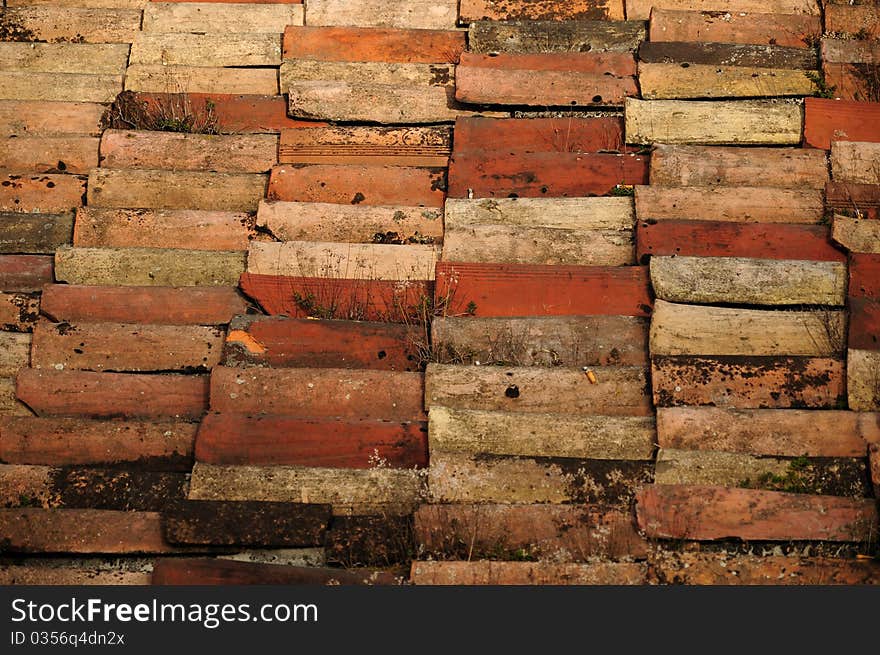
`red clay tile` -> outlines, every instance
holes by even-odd
[[[367,419],[414,421],[424,420],[423,395],[424,377],[421,373],[338,369],[277,369],[261,368],[237,369],[220,366],[214,369],[211,376],[210,406],[212,411],[250,415],[258,413],[285,414],[314,418],[333,417]]]
[[[559,152],[515,153],[510,154],[466,152],[462,154],[454,154],[449,168],[449,198],[524,197],[566,197],[606,195],[618,185],[636,185],[647,184],[649,155]]]
[[[819,98],[805,98],[805,109],[804,141],[807,146],[829,150],[833,140],[880,142],[880,103],[857,102]]]
[[[175,325],[217,325],[227,323],[235,316],[245,313],[248,304],[233,287],[126,287],[48,284],[44,287],[40,306],[44,314],[55,321],[99,321]]]
[[[334,164],[447,167],[451,150],[452,130],[447,126],[404,127],[366,126],[334,126],[323,128],[282,130],[279,149],[279,162],[287,164]]]
[[[35,100],[0,100],[0,136],[50,136],[67,135],[100,136],[102,129],[102,117],[107,110],[106,106],[98,103],[74,102],[47,102]]]
[[[235,4],[303,4],[303,0],[235,0]],[[148,0],[151,2],[182,2],[189,3],[193,2],[202,3],[229,3],[231,0]]]
[[[239,280],[243,292],[252,298],[270,315],[284,315],[292,317],[308,317],[318,313],[328,318],[355,320],[384,321],[398,323],[419,320],[420,310],[426,300],[433,298],[434,281],[409,281],[403,282],[387,280],[315,278],[309,277],[290,277],[244,273]]]
[[[445,198],[446,172],[443,168],[368,165],[299,165],[279,165],[272,169],[267,196],[269,200],[376,205],[401,205],[442,207]]]
[[[868,350],[875,351],[880,350],[880,301],[864,297],[849,297],[848,302],[850,313],[849,322],[848,347],[852,349]]]
[[[830,182],[825,185],[825,206],[827,210],[840,211],[850,213],[857,211],[864,217],[871,219],[880,219],[880,185],[875,185],[852,183]]]
[[[466,46],[465,39],[466,32],[454,30],[418,30],[383,28],[300,26],[289,26],[285,29],[282,48],[282,59],[306,59],[330,61],[413,63],[456,63]]]
[[[207,135],[141,130],[121,130],[111,129],[104,132],[101,139],[101,165],[106,168],[128,168],[184,170],[201,170],[236,173],[267,173],[277,161],[278,137],[272,134]]]
[[[663,220],[661,221],[637,221],[636,244],[638,262],[645,263],[647,255],[711,256],[846,262],[846,254],[831,242],[829,226],[822,225],[742,223],[718,221]]]
[[[493,152],[506,153],[560,152],[565,153],[580,153],[604,151],[623,151],[623,122],[620,117],[611,116],[595,118],[572,118],[497,119],[481,117],[463,117],[456,120],[454,132],[454,151],[456,155],[470,152],[485,153]]]
[[[54,260],[53,255],[0,255],[0,287],[3,291],[26,292],[32,292],[39,291],[45,284],[53,282]]]
[[[202,421],[196,442],[196,459],[202,462],[225,465],[282,465],[365,469],[379,465],[402,468],[423,467],[428,463],[427,423],[418,421],[389,421],[354,419],[310,419],[291,416],[250,416],[231,414],[210,414]]]
[[[651,41],[702,42],[778,45],[782,46],[807,48],[810,38],[818,38],[821,33],[821,17],[817,15],[771,14],[764,13],[679,11],[654,8],[651,14],[649,36]]]
[[[22,369],[17,376],[17,396],[40,416],[159,418],[199,419],[207,409],[209,386],[208,376],[186,375],[160,375],[26,369]]]
[[[174,551],[162,538],[159,513],[80,509],[49,509],[22,508],[18,509],[0,509],[0,522],[7,552],[28,553],[128,554],[141,553],[165,553]]]
[[[696,485],[655,485],[645,486],[636,496],[636,511],[639,526],[649,537],[671,539],[712,540],[731,538],[773,541],[806,540],[857,542],[876,538],[878,521],[877,508],[873,499],[855,499],[842,497]]]
[[[482,317],[521,316],[604,315],[650,316],[652,301],[646,267],[601,267],[477,264],[438,262],[437,267],[437,283],[434,306],[443,308],[447,315],[471,314]]]
[[[231,324],[226,341],[225,364],[264,365],[279,367],[331,368],[365,368],[381,370],[417,370],[420,365],[419,345],[428,346],[424,328],[384,322],[300,319],[283,317],[265,317],[250,319],[246,317]]]
[[[96,322],[54,323],[43,320],[35,329],[32,343],[31,366],[35,368],[102,371],[180,371],[207,370],[220,362],[226,330],[217,327],[197,326],[148,325],[129,323]]]
[[[797,224],[819,224],[825,215],[822,188],[737,187],[670,186],[648,185],[638,187],[634,190],[636,211],[638,219],[716,220],[736,222],[788,223]]]
[[[252,215],[244,212],[193,210],[105,209],[90,207],[78,209],[73,234],[73,246],[84,247],[184,248],[202,250],[246,250],[250,241],[256,234]]]
[[[545,53],[499,53],[485,54],[468,52],[463,54],[460,63],[456,68],[456,82],[462,69],[469,67],[492,70],[529,70],[537,72],[545,71],[579,73],[592,73],[604,76],[623,77],[636,75],[636,63],[634,54],[629,52],[577,52]]]
[[[685,450],[718,451],[782,457],[863,457],[868,441],[880,441],[880,413],[791,409],[738,409],[703,407],[670,407],[657,410],[657,442],[661,448]]]
[[[864,38],[880,38],[880,8],[868,4],[852,5],[825,2],[825,28],[827,32],[860,35],[864,35]]]
[[[216,119],[218,130],[223,133],[274,133],[286,128],[309,128],[327,124],[318,122],[294,120],[287,116],[287,100],[285,96],[265,96],[220,94],[187,93],[186,97],[191,115],[208,116],[208,105],[212,107],[211,112]],[[181,94],[172,94],[137,92],[133,95],[136,101],[145,103],[155,111],[159,106],[169,106],[169,103],[180,102]]]
[[[764,187],[795,188],[822,188],[829,178],[827,154],[814,149],[800,148],[676,145],[657,144],[652,151],[650,177],[651,185],[730,187],[749,186],[759,183]]]
[[[833,88],[833,96],[843,101],[869,101],[878,99],[872,86],[872,72],[877,69],[875,64],[855,63],[834,63],[823,60],[822,67],[825,83],[828,87]]]
[[[57,174],[24,175],[6,174],[0,176],[0,211],[13,212],[22,212],[57,213],[64,212],[83,205],[86,188],[86,178],[71,175]]]
[[[192,464],[192,457],[197,425],[192,423],[165,421],[148,422],[136,421],[95,420],[80,418],[5,417],[0,418],[0,460],[7,463],[58,466],[132,463],[139,467],[190,471]]]
[[[631,53],[478,54],[464,53],[456,70],[455,98],[460,102],[486,105],[559,106],[622,105],[625,97],[638,97],[638,90],[635,80],[635,59]]]
[[[5,152],[0,152],[0,168],[20,173],[49,173],[88,174],[91,169],[98,166],[98,139],[86,136],[33,137],[29,136],[17,136],[14,147],[5,148]]]
[[[849,267],[850,277],[848,295],[854,298],[866,298],[876,301],[880,301],[880,254],[851,253]]]

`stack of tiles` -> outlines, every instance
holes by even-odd
[[[241,287],[270,317],[238,316],[230,327],[222,366],[212,372],[210,412],[199,429],[189,498],[197,500],[325,503],[333,515],[324,542],[327,562],[347,566],[397,566],[412,557],[412,514],[422,493],[427,454],[427,425],[423,402],[423,374],[436,259],[442,240],[446,173],[452,137],[450,122],[459,112],[451,104],[454,65],[463,49],[465,37],[452,18],[424,24],[417,12],[377,14],[365,3],[312,2],[307,7],[307,26],[288,25],[283,38],[280,91],[289,97],[288,113],[301,123],[281,131],[278,164],[272,168],[266,196],[259,204],[256,225],[261,238],[251,242]],[[198,579],[210,579],[210,569],[204,568]],[[370,581],[386,582],[394,578],[380,576]]]
[[[84,0],[45,3],[22,0],[6,3],[0,19],[0,119],[2,186],[0,191],[3,324],[2,401],[0,407],[0,489],[4,550],[19,557],[0,571],[2,582],[77,583],[89,576],[102,583],[142,583],[148,579],[149,562],[134,557],[121,566],[91,557],[96,554],[166,552],[155,511],[167,495],[180,494],[195,427],[178,421],[104,423],[78,413],[68,399],[61,408],[36,398],[54,384],[40,380],[42,372],[27,366],[43,367],[45,324],[40,317],[40,291],[53,282],[54,254],[71,244],[75,211],[85,203],[86,178],[99,164],[99,140],[107,107],[122,90],[130,45],[141,25],[141,3],[122,0],[95,6]],[[108,469],[109,465],[137,460],[165,461],[134,472]],[[31,555],[61,555],[48,566]]]
[[[848,292],[848,302],[850,314],[847,361],[848,401],[851,409],[863,411],[880,411],[880,318],[880,220],[870,217],[854,202],[851,209],[838,209],[833,216],[833,239],[850,252],[850,274]],[[880,184],[880,142],[833,141],[831,149],[832,175],[836,184],[845,190],[851,183],[876,190]]]
[[[674,548],[655,554],[661,581],[730,581],[732,571],[753,568],[752,582],[784,570],[793,559],[771,557],[756,566],[735,541],[768,542],[768,546],[780,542],[814,542],[819,555],[858,553],[876,538],[877,512],[866,472],[868,443],[880,439],[877,418],[846,411],[846,256],[832,244],[822,196],[829,175],[826,152],[783,147],[801,142],[803,111],[797,98],[822,91],[815,45],[822,30],[818,7],[809,2],[709,7],[701,13],[653,2],[648,42],[640,48],[639,79],[644,100],[627,104],[627,142],[656,144],[651,160],[650,186],[636,188],[639,257],[649,260],[656,303],[651,322],[650,346],[659,449],[654,483],[637,494],[636,510],[639,528],[659,540],[722,541],[722,553],[688,554]],[[828,571],[839,571],[839,581],[861,580],[872,573],[853,559],[808,560],[797,576],[801,582],[827,580]],[[851,543],[849,549],[820,542]]]
[[[456,97],[460,102],[512,108],[521,119],[459,118],[455,126],[442,257],[438,264],[430,363],[427,368],[425,398],[429,411],[429,497],[416,514],[415,530],[422,557],[412,565],[414,584],[638,584],[646,579],[647,542],[636,533],[629,510],[636,488],[651,480],[655,433],[647,382],[647,319],[651,304],[646,268],[635,265],[632,185],[646,182],[648,157],[623,146],[621,116],[615,114],[626,96],[636,95],[633,52],[644,35],[643,22],[622,22],[623,13],[610,3],[607,15],[588,3],[462,2],[462,19],[480,19],[470,24],[469,47],[456,71]],[[573,110],[603,107],[600,117]]]

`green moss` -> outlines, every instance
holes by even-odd
[[[610,190],[610,195],[614,197],[630,197],[634,196],[634,187],[631,185],[627,185],[619,184]]]

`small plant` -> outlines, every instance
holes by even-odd
[[[808,48],[812,48],[818,51],[821,45],[821,36],[814,34],[807,34],[802,37],[802,41]]]
[[[201,134],[219,134],[218,120],[213,102],[207,99],[201,102],[194,102],[187,93],[155,94],[144,100],[132,91],[125,91],[118,95],[109,109],[108,126],[115,129],[129,129]]]
[[[26,494],[19,494],[18,505],[20,507],[41,507],[41,503],[39,499],[35,496],[30,496]]]
[[[634,185],[618,184],[610,190],[610,195],[614,197],[630,197],[634,196]]]
[[[812,94],[816,97],[831,99],[835,98],[836,87],[828,85],[825,79],[824,73],[820,71],[807,71],[805,74],[810,81],[815,85],[816,91]]]

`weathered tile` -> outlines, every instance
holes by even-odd
[[[126,247],[184,249],[216,251],[243,251],[247,249],[251,239],[256,235],[253,214],[245,212],[175,209],[112,209],[85,207],[77,211],[73,235],[73,246],[95,248],[103,247],[120,248]]]
[[[595,384],[587,373],[579,368],[554,368],[446,365],[433,363],[428,365],[425,376],[425,403],[427,407],[440,406],[458,410],[521,412],[533,414],[566,414],[572,416],[648,416],[653,414],[646,382],[646,370],[640,367],[611,366],[592,369]]]
[[[432,350],[439,363],[489,364],[509,364],[519,366],[568,366],[645,365],[647,360],[647,342],[648,322],[642,318],[623,316],[565,316],[490,318],[445,316],[434,318],[432,322]]]
[[[196,457],[199,462],[218,465],[299,466],[368,469],[380,466],[409,469],[427,466],[427,425],[421,421],[391,421],[370,419],[308,418],[280,415],[250,416],[226,413],[207,414],[201,423],[196,444]]]
[[[73,418],[12,417],[6,416],[0,418],[0,459],[7,463],[57,466],[130,464],[139,468],[190,471],[197,424],[169,421],[126,421]]]
[[[312,24],[307,27],[289,26],[285,29],[283,44],[283,59],[310,59],[334,61],[365,61],[408,63],[457,63],[466,45],[466,32],[452,29],[409,29],[374,27],[318,26]]]
[[[821,223],[825,214],[822,189],[783,189],[772,187],[668,187],[650,185],[636,187],[635,192],[636,211],[638,219],[686,219],[774,223]]]
[[[646,584],[646,569],[643,564],[602,562],[587,564],[566,564],[546,562],[468,561],[417,561],[412,564],[411,580],[414,585],[632,585]]]
[[[297,502],[332,504],[333,515],[363,515],[368,514],[405,515],[413,512],[419,500],[422,484],[418,471],[386,468],[350,469],[280,466],[219,466],[197,462],[193,470],[189,495],[190,500],[207,500]]]
[[[300,4],[278,3],[264,4],[244,3],[232,3],[150,2],[144,7],[143,32],[174,33],[264,33],[281,34],[287,25],[303,25],[304,7]]]
[[[652,355],[700,355],[789,356],[830,357],[841,353],[846,345],[846,311],[825,309],[807,310],[769,310],[704,306],[670,303],[659,299],[655,301],[650,334],[650,347]]]
[[[310,202],[319,202],[358,205],[413,205],[442,208],[445,196],[446,172],[442,167],[383,166],[376,164],[348,165],[319,164],[303,165],[281,165],[273,167],[266,197],[270,200]]]
[[[800,105],[771,100],[689,101],[673,100],[647,101],[628,98],[625,107],[627,143],[641,144],[665,143],[680,144],[755,145],[800,145],[803,123],[803,111]]]
[[[424,416],[423,403],[423,377],[421,373],[408,372],[335,369],[256,368],[238,369],[220,366],[214,368],[211,377],[211,409],[216,412],[227,412],[239,414],[288,414],[311,418],[330,417],[389,420],[422,420]],[[275,390],[267,395],[266,390],[270,387]]]
[[[663,448],[723,451],[783,457],[863,457],[868,442],[880,442],[880,415],[859,412],[786,409],[739,409],[700,407],[662,407],[657,410],[658,443]]]
[[[616,460],[644,460],[652,458],[656,436],[653,417],[636,416],[569,416],[558,409],[559,413],[542,413],[520,412],[514,403],[510,411],[458,409],[452,409],[439,405],[432,405],[429,412],[430,448],[443,452],[482,454]],[[596,413],[604,413],[601,406]]]
[[[697,485],[650,485],[637,494],[636,508],[639,527],[650,537],[666,539],[716,540],[726,538],[769,541],[807,540],[855,542],[875,539],[877,532],[877,510],[873,499],[853,499],[840,497]]]
[[[145,286],[234,286],[246,266],[246,253],[234,251],[215,251],[149,248],[96,248],[65,247],[57,249],[55,257],[56,280],[79,285]]]
[[[22,369],[16,378],[17,396],[40,416],[155,418],[199,419],[207,409],[209,393],[209,381],[207,376],[185,375],[162,375],[26,369]]]
[[[649,33],[650,41],[707,42],[750,44],[765,44],[806,48],[811,40],[818,39],[822,31],[822,23],[820,14],[789,14],[770,12],[765,7],[758,11],[750,12],[738,8],[733,12],[669,10],[655,7],[651,13]]]
[[[225,344],[224,365],[314,368],[361,368],[383,370],[417,370],[424,355],[420,350],[428,347],[428,340],[423,327],[382,322],[301,319],[284,317],[247,316],[237,318],[231,323]]]
[[[647,542],[637,534],[633,517],[627,512],[584,505],[451,504],[434,505],[422,504],[415,515],[415,535],[418,543],[425,553],[441,558],[458,557],[496,557],[499,551],[507,558],[513,558],[518,553],[538,558],[557,558],[563,561],[584,561],[594,557],[621,558],[641,558],[647,555]]]
[[[650,316],[652,303],[649,287],[647,267],[550,266],[507,264],[477,264],[438,262],[436,268],[435,307],[442,308],[446,315],[473,315],[485,317],[608,315]]]
[[[57,214],[5,212],[0,212],[0,253],[17,254],[52,254],[60,246],[70,244],[74,221],[72,212]]]
[[[45,321],[37,324],[33,337],[34,342],[30,366],[37,369],[136,372],[209,370],[220,362],[226,330],[214,327],[158,325],[144,325],[129,323],[94,322],[52,323]]]
[[[230,173],[267,173],[277,161],[278,140],[276,136],[259,134],[226,136],[143,131],[137,130],[106,130],[101,138],[101,163],[104,168],[115,169],[151,169],[174,170],[211,171]]]
[[[652,356],[652,381],[655,406],[664,407],[683,405],[701,405],[731,408],[807,408],[828,409],[846,406],[846,380],[845,363],[839,359],[801,357],[741,356],[702,357],[701,356]]]
[[[667,301],[702,304],[720,303],[729,304],[781,306],[792,305],[842,306],[846,303],[847,269],[845,264],[837,262],[819,262],[800,260],[770,260],[758,258],[726,257],[653,256],[650,261],[651,281],[656,297]]]
[[[120,170],[97,168],[90,173],[88,187],[88,205],[105,208],[192,209],[224,211],[256,211],[260,201],[264,196],[268,180],[266,175],[181,171],[141,170]]]
[[[50,285],[43,288],[41,309],[46,316],[57,322],[96,321],[121,322],[126,321],[147,324],[186,325],[216,325],[228,323],[234,316],[242,314],[247,310],[247,304],[234,287],[178,287],[122,286]]]
[[[401,281],[433,279],[435,264],[439,254],[439,248],[429,245],[345,244],[326,242],[291,241],[287,242],[256,242],[251,242],[248,254],[248,274],[275,275],[297,277],[356,278],[378,280]]]

